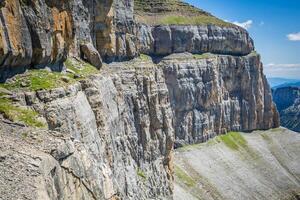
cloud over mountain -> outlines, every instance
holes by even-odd
[[[287,38],[291,41],[300,41],[300,32],[296,33],[291,33],[287,35]]]

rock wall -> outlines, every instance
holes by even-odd
[[[1,171],[5,170],[5,177],[1,176],[1,183],[0,187],[1,195],[4,199],[22,198],[35,199],[151,199],[171,198],[173,187],[172,156],[174,137],[172,122],[172,113],[168,98],[168,91],[161,72],[155,71],[155,65],[148,69],[148,75],[144,76],[137,71],[129,69],[118,75],[98,75],[66,88],[59,88],[49,91],[30,92],[26,93],[22,101],[39,111],[46,120],[48,125],[47,130],[20,129],[10,130],[8,125],[1,123],[1,160],[0,165]],[[17,187],[25,186],[22,192],[16,194],[14,187],[8,187],[1,184],[7,182],[10,177],[13,185]],[[17,174],[12,174],[14,170],[20,163],[26,168]],[[27,168],[31,168],[30,172],[25,172]],[[24,176],[28,179],[17,179]],[[32,188],[25,187],[28,183]],[[32,164],[32,160],[37,160]],[[12,138],[16,139],[13,143]]]
[[[237,27],[221,27],[213,25],[168,25],[154,26],[140,25],[138,31],[138,36],[140,43],[141,52],[146,54],[157,55],[168,55],[174,53],[178,53],[187,52],[199,54],[208,52],[220,54],[239,55],[246,55],[250,53],[254,50],[253,42],[246,31],[244,29]]]
[[[188,56],[179,61],[174,57],[168,60],[162,62],[166,79],[170,94],[170,100],[174,113],[176,140],[178,144],[186,143],[184,144],[203,142],[219,134],[225,133],[229,131],[251,131],[257,129],[266,129],[279,126],[278,114],[276,108],[272,102],[271,92],[265,77],[262,72],[262,66],[259,55],[254,53],[244,57],[226,56],[213,56],[207,59],[194,60]]]
[[[23,1],[15,0],[4,0],[0,5],[0,35],[1,39],[0,48],[0,82],[31,67],[49,67],[55,70],[61,70],[63,61],[69,56],[82,56],[80,50],[80,45],[90,43],[94,45],[105,61],[126,60],[131,59],[137,56],[141,53],[157,56],[183,52],[200,53],[210,52],[215,53],[235,55],[245,55],[250,53],[254,48],[252,40],[245,30],[236,26],[228,27],[221,27],[213,25],[204,25],[194,26],[186,25],[154,26],[136,23],[134,19],[134,3],[132,0],[124,1],[113,0],[101,1],[90,0],[86,1],[79,0],[57,1],[40,0],[36,1],[32,0]]]
[[[35,199],[172,199],[173,187],[173,148],[178,146],[206,141],[214,136],[231,130],[246,131],[257,129],[267,129],[278,126],[278,115],[271,98],[270,90],[263,75],[259,57],[255,54],[242,57],[226,56],[214,56],[207,58],[194,58],[189,54],[177,54],[165,58],[155,65],[151,60],[143,61],[138,59],[128,62],[111,64],[101,71],[101,75],[96,75],[65,88],[59,88],[48,91],[27,92],[17,95],[21,104],[33,108],[40,113],[47,123],[48,128],[42,129],[20,128],[0,122],[0,145],[1,153],[0,170],[5,172],[6,176],[1,176],[0,183],[6,183],[10,180],[11,185],[0,185],[0,190],[6,200],[14,197]],[[25,168],[16,174],[12,173],[19,165]],[[15,187],[22,188],[21,192],[16,194]]]

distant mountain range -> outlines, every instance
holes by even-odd
[[[276,77],[272,78],[267,78],[269,83],[271,87],[272,88],[274,89],[279,88],[291,86],[299,87],[300,85],[300,79],[291,79]]]
[[[282,126],[295,131],[300,132],[300,80],[291,79],[277,78],[269,78],[268,81],[272,88],[272,91],[273,99],[275,103],[280,114],[281,123],[281,127]]]

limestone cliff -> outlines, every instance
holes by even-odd
[[[98,1],[92,0],[71,0],[65,1],[51,0],[28,0],[24,1],[14,0],[5,0],[0,3],[0,34],[1,38],[0,49],[0,82],[5,79],[30,67],[40,68],[48,66],[53,69],[61,70],[63,61],[69,56],[81,56],[80,44],[92,43],[106,61],[123,60],[133,58],[142,53],[154,55],[166,55],[172,53],[188,52],[195,53],[203,53],[207,52],[236,55],[247,55],[254,49],[252,40],[244,29],[224,22],[212,16],[205,13],[206,18],[196,18],[194,23],[190,25],[172,25],[174,21],[164,23],[160,26],[156,24],[146,24],[140,19],[139,15],[148,16],[149,12],[141,13],[138,1],[134,12],[134,2],[130,0],[123,1],[115,0]],[[184,4],[182,11],[190,11],[190,6]],[[192,8],[194,15],[198,16],[203,12],[198,12],[196,8]],[[159,15],[168,15],[163,9]],[[137,24],[133,18],[138,18]],[[155,2],[149,5],[156,6]]]
[[[258,129],[268,129],[279,126],[278,113],[272,100],[271,91],[264,75],[260,57],[254,50],[254,45],[246,30],[218,19],[208,13],[175,0],[167,0],[161,10],[156,7],[159,2],[155,1],[145,10],[141,10],[140,5],[149,1],[115,0],[96,1],[92,0],[66,0],[62,1],[50,0],[1,0],[0,25],[1,40],[0,47],[0,80],[5,83],[0,85],[0,170],[5,173],[0,178],[0,188],[2,199],[173,199],[173,151],[174,147],[206,141],[214,136],[232,131],[250,131]],[[179,11],[181,18],[174,23],[173,18]],[[154,22],[151,12],[160,16]],[[191,19],[193,23],[186,24],[186,18]],[[191,15],[183,15],[188,10]],[[95,65],[99,70],[84,61]],[[147,23],[150,18],[153,23]]]

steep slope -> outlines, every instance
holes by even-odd
[[[251,134],[233,133],[219,137],[205,144],[184,147],[176,152],[175,157],[175,200],[209,199],[228,199],[232,200],[249,199],[261,199],[286,200],[299,199],[300,191],[300,169],[299,164],[300,158],[299,154],[300,142],[300,135],[286,129],[275,129],[268,131],[257,131]]]
[[[291,87],[281,87],[273,90],[273,95],[274,101],[276,104],[278,108],[279,114],[280,112],[281,125],[285,127],[295,131],[300,132],[300,89],[299,87],[295,87],[289,86]]]
[[[199,25],[203,25],[212,24],[222,26],[234,27],[235,25],[225,22],[213,16],[209,13],[181,1],[175,0],[168,0],[164,1],[156,0],[152,1],[146,0],[135,0],[134,15],[135,13],[136,20],[140,23],[151,25],[172,24],[179,24],[184,25],[188,24]]]
[[[254,50],[253,42],[246,30],[229,24],[224,25],[211,21],[203,23],[183,24],[166,23],[162,25],[146,24],[135,20],[134,0],[120,1],[68,0],[64,1],[42,0],[5,0],[0,3],[1,35],[2,41],[0,55],[2,62],[0,66],[1,81],[6,82],[0,85],[0,170],[6,173],[0,177],[0,191],[4,199],[165,199],[173,199],[173,149],[183,145],[203,142],[217,135],[232,131],[250,131],[258,129],[268,129],[279,126],[278,112],[272,101],[271,91],[264,75],[260,57]],[[192,17],[204,15],[219,22],[223,22],[205,12],[178,1],[153,1],[149,14],[163,2],[165,10],[169,4],[171,12],[189,9],[194,13]],[[99,70],[84,61],[98,66]],[[107,63],[101,63],[101,57]],[[27,69],[25,73],[15,75]]]

